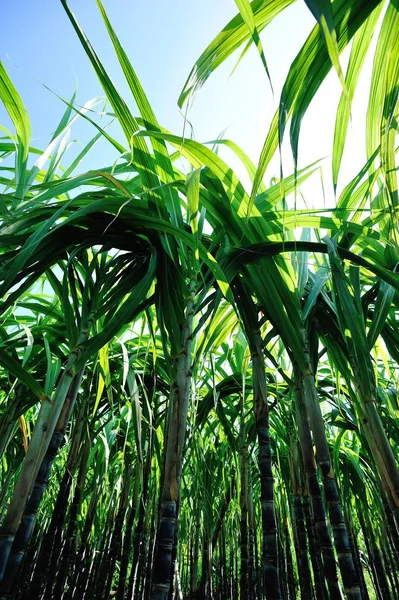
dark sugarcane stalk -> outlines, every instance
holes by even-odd
[[[116,523],[118,512],[118,504],[116,501],[114,506],[109,508],[110,530],[109,539],[104,551],[99,580],[99,584],[97,587],[97,593],[99,598],[106,600],[110,597],[110,590],[111,590],[114,573],[114,552],[115,548],[118,544],[118,539],[121,533]]]
[[[171,560],[171,573],[170,577],[172,584],[170,587],[169,592],[168,600],[175,600],[176,595],[177,575],[178,575],[175,571],[176,567],[178,550],[178,534],[179,526],[180,504],[180,498],[176,504],[176,517],[173,544]]]
[[[329,518],[333,532],[334,542],[335,547],[338,557],[338,561],[346,595],[349,600],[361,600],[360,584],[354,563],[345,522],[342,510],[337,483],[335,478],[330,469],[330,474],[325,474],[323,480],[325,497],[328,510]]]
[[[77,557],[74,572],[74,576],[71,585],[68,590],[67,600],[78,600],[84,597],[89,579],[94,557],[94,548],[86,541],[84,545],[84,550],[82,547],[82,554],[80,551]]]
[[[223,526],[226,513],[230,504],[235,487],[235,477],[233,476],[231,483],[228,487],[224,496],[217,520],[216,521],[212,535],[210,545],[210,549],[206,556],[207,558],[210,552],[211,556],[212,556],[216,548],[222,526]],[[208,589],[207,584],[207,580],[211,566],[206,569],[202,568],[201,580],[198,588],[195,580],[195,585],[192,589],[192,595],[196,598],[204,593]],[[199,512],[197,517],[198,537],[195,548],[195,562],[196,574],[198,570],[199,554],[200,519],[200,505],[198,500],[198,510]],[[204,564],[204,556],[203,558],[202,564]]]
[[[115,538],[118,537],[118,532],[114,526],[110,537],[108,546],[105,553],[101,567],[101,581],[103,581],[103,585],[97,588],[97,593],[102,600],[105,600],[110,597],[109,593],[111,588],[114,573],[112,567],[112,562],[113,562],[111,549],[115,542]]]
[[[187,301],[185,321],[182,333],[181,351],[177,361],[176,376],[171,388],[168,417],[166,426],[167,432],[165,447],[165,458],[163,474],[158,531],[153,568],[151,600],[167,600],[171,586],[173,545],[174,543],[180,493],[183,452],[186,430],[186,425],[191,382],[191,362],[195,291],[196,283],[193,277],[189,285],[189,297]]]
[[[397,580],[396,574],[392,567],[393,567],[390,554],[388,550],[389,550],[389,545],[381,543],[381,547],[380,552],[385,572],[387,574],[387,578],[391,592],[391,594],[394,598],[398,597]],[[383,536],[380,537],[383,539]]]
[[[249,548],[249,564],[248,562],[249,570],[249,584],[253,598],[257,598],[257,576],[256,547],[256,532],[255,517],[253,499],[253,494],[252,477],[249,475],[248,482],[248,526]],[[234,484],[234,478],[232,483]]]
[[[2,583],[0,585],[0,599],[7,596],[19,568],[21,562],[27,550],[33,530],[38,509],[43,496],[47,488],[52,464],[64,440],[66,428],[73,410],[79,390],[84,372],[84,368],[77,373],[72,381],[58,420],[56,427],[37,475],[33,489],[26,506],[11,549]]]
[[[195,600],[197,596],[198,590],[198,580],[199,558],[200,539],[201,521],[201,511],[199,495],[196,495],[194,502],[195,502],[194,520],[195,524],[194,531],[194,542],[191,546],[191,554],[190,577],[190,596],[191,600]]]
[[[262,561],[266,586],[266,600],[280,600],[281,593],[277,559],[277,527],[274,502],[273,475],[272,470],[272,458],[270,440],[269,424],[264,359],[259,343],[256,351],[252,353],[253,367],[254,404],[259,452],[258,461],[261,489],[262,529],[263,534]]]
[[[113,534],[109,550],[109,563],[107,568],[108,574],[107,580],[104,591],[104,598],[108,598],[110,595],[116,564],[121,558],[123,526],[128,503],[131,475],[131,470],[125,465],[122,488],[119,504],[114,524],[114,534]]]
[[[187,548],[186,560],[184,561],[183,566],[184,571],[183,574],[184,583],[183,588],[183,594],[184,598],[189,598],[190,600],[190,567],[191,569],[190,561],[189,548]]]
[[[248,511],[247,502],[248,492],[247,488],[248,482],[248,452],[244,440],[241,440],[242,444],[240,451],[240,548],[241,558],[240,581],[240,593],[242,598],[249,598],[249,583],[248,564],[249,560],[248,543]],[[242,422],[242,429],[244,429],[244,423]]]
[[[87,598],[91,575],[93,569],[95,564],[96,550],[96,546],[90,543],[86,548],[85,553],[84,570],[83,568],[81,576],[77,581],[75,588],[73,590],[74,597],[80,600],[80,599]]]
[[[386,515],[387,530],[391,543],[392,543],[394,559],[396,564],[396,570],[399,570],[399,536],[396,521],[391,507],[388,503],[384,503],[385,517]]]
[[[76,576],[73,585],[73,600],[80,600],[84,595],[84,591],[86,587],[92,562],[92,553],[89,542],[90,533],[94,522],[95,516],[99,493],[98,486],[98,477],[94,477],[94,487],[92,491],[90,502],[83,530],[80,546],[77,557],[77,564],[82,565],[79,570],[75,569]]]
[[[291,517],[293,532],[293,544],[295,552],[296,561],[296,565],[298,578],[300,593],[303,585],[302,581],[301,568],[301,562],[300,564],[301,556],[301,551],[299,543],[299,539],[298,528],[296,521],[296,516],[294,513],[294,509],[291,505]]]
[[[178,593],[183,597],[187,597],[188,585],[187,587],[188,581],[188,554],[182,550],[181,546],[178,559],[179,570],[178,568],[180,583],[180,592],[178,589]]]
[[[324,577],[327,583],[328,590],[331,600],[342,600],[342,594],[339,585],[334,553],[331,539],[327,524],[325,509],[317,476],[317,469],[314,454],[309,421],[303,398],[302,389],[302,378],[300,373],[294,366],[295,388],[295,399],[296,419],[306,480],[307,485],[311,502],[313,517],[315,524],[316,536],[322,557]]]
[[[354,564],[344,517],[341,505],[337,483],[332,466],[323,417],[317,392],[312,368],[311,351],[317,358],[317,351],[318,337],[310,337],[307,341],[304,336],[304,356],[307,368],[301,372],[302,382],[302,392],[304,403],[315,445],[317,462],[322,475],[325,499],[330,523],[333,532],[334,546],[337,554],[339,567],[346,596],[348,600],[361,600],[360,587],[356,570]],[[313,360],[313,364],[317,361]]]
[[[255,536],[255,545],[254,554],[255,566],[256,588],[257,595],[256,596],[256,600],[262,600],[262,595],[263,591],[262,584],[262,580],[263,570],[259,568],[261,562],[259,549],[260,550],[262,549]],[[259,524],[259,520],[256,520],[255,532],[260,530]]]
[[[35,568],[30,588],[30,592],[34,598],[41,598],[43,588],[46,584],[50,573],[54,573],[56,570],[60,553],[62,540],[62,530],[66,515],[69,496],[73,480],[73,474],[77,466],[84,427],[86,411],[86,400],[80,406],[77,420],[73,431],[71,444],[67,461],[65,467],[64,475],[61,481],[55,504],[48,529],[44,536]]]
[[[187,597],[192,600],[193,596],[192,587],[192,583],[194,571],[193,547],[194,537],[193,535],[190,535],[188,543],[188,568],[189,574],[187,575],[188,579],[188,583],[189,587],[187,589]],[[190,530],[192,531],[192,527]]]
[[[69,496],[72,488],[73,480],[72,474],[66,471],[62,482],[60,488],[53,514],[48,530],[44,537],[41,555],[36,570],[35,576],[32,583],[32,588],[36,590],[36,585],[45,586],[45,591],[44,596],[45,600],[50,599],[55,576],[58,570],[59,561],[62,555],[62,549],[64,537],[64,524],[66,520],[69,502]],[[44,566],[42,571],[39,564]],[[48,556],[48,562],[45,561]]]
[[[384,519],[386,523],[387,532],[392,542],[397,565],[396,568],[399,569],[399,535],[398,524],[395,518],[395,505],[392,496],[391,491],[384,481],[379,478],[376,478],[382,501],[384,510]]]
[[[70,579],[70,572],[73,562],[73,558],[76,554],[76,545],[77,523],[78,515],[83,488],[86,476],[90,451],[90,441],[87,437],[84,442],[79,469],[79,472],[76,484],[72,502],[70,506],[68,527],[66,532],[56,580],[54,588],[54,596],[61,599],[63,595],[65,586],[68,579]]]
[[[360,509],[357,512],[367,551],[371,573],[374,584],[374,589],[378,600],[391,600],[390,596],[389,589],[384,570],[378,549],[375,543],[374,534],[366,511]]]
[[[309,545],[309,551],[312,567],[316,600],[327,600],[327,593],[325,581],[323,576],[322,561],[322,557],[315,530],[315,524],[311,509],[309,496],[306,490],[306,495],[304,495],[302,500],[307,534]]]
[[[359,576],[360,584],[361,588],[362,600],[370,600],[370,598],[367,587],[361,562],[360,553],[356,535],[353,529],[351,531],[350,541],[353,547],[353,554],[355,558],[355,565],[357,569]]]
[[[125,599],[130,600],[139,596],[139,590],[142,590],[146,585],[150,586],[151,579],[150,575],[152,567],[153,557],[153,544],[148,539],[148,523],[151,516],[151,507],[153,503],[148,502],[148,496],[150,485],[154,486],[154,503],[156,494],[156,476],[153,483],[151,480],[151,476],[154,451],[154,437],[150,426],[149,431],[148,447],[144,466],[137,464],[136,480],[142,482],[141,497],[139,487],[135,488],[134,494],[135,514],[138,506],[138,517],[133,536],[133,545],[132,562],[130,570],[127,589],[125,593]],[[158,400],[153,388],[152,399],[151,422],[155,421],[157,417],[158,407]],[[151,528],[155,527],[156,515],[152,512]],[[146,590],[145,595],[149,597],[149,590]],[[149,542],[151,546],[151,550],[149,550]],[[121,590],[117,593],[121,594]]]
[[[14,539],[5,570],[3,580],[0,585],[0,600],[7,598],[7,597],[28,547],[33,530],[35,517],[42,497],[47,486],[50,468],[61,442],[62,435],[58,436],[53,434],[52,438],[38,473],[35,484],[23,515],[21,522]]]
[[[139,491],[140,479],[139,472],[140,466],[137,462],[133,491],[133,496],[131,505],[127,512],[126,527],[123,541],[123,545],[117,591],[116,596],[116,600],[124,600],[126,593],[126,589],[125,591],[128,570],[130,549],[133,535],[133,529],[137,508]]]
[[[105,528],[101,537],[93,547],[93,557],[88,579],[87,584],[85,588],[85,600],[94,600],[96,596],[96,585],[102,561],[104,548],[108,541],[109,530],[108,528],[108,523],[105,523]]]
[[[133,537],[133,554],[128,586],[126,595],[127,599],[136,598],[136,589],[137,583],[140,584],[143,562],[145,559],[146,545],[144,524],[145,524],[146,511],[152,459],[153,452],[152,437],[151,437],[142,477],[142,490],[140,500],[139,497],[139,490],[140,472],[141,466],[137,463],[136,470],[136,484],[134,490],[134,512],[136,512],[138,502],[138,518]],[[117,593],[121,594],[121,591]]]
[[[312,599],[314,594],[308,557],[307,542],[307,533],[305,525],[305,519],[303,503],[303,484],[301,474],[301,452],[297,445],[293,440],[291,434],[288,460],[292,492],[291,510],[294,536],[294,545],[296,554],[298,574],[301,594],[301,599]]]
[[[258,444],[258,463],[261,492],[260,496],[262,516],[262,557],[263,575],[266,586],[266,600],[281,600],[281,591],[278,564],[277,537],[277,525],[275,512],[271,446],[270,441],[269,418],[269,412],[267,396],[267,384],[265,370],[265,363],[257,311],[250,296],[237,278],[234,283],[237,305],[240,312],[252,359],[253,399],[256,432]]]
[[[99,563],[97,569],[97,574],[94,581],[94,599],[99,600],[104,598],[104,591],[109,573],[108,569],[109,563],[109,549],[112,542],[112,538],[115,533],[114,520],[114,510],[110,503],[107,512],[107,519],[106,536],[101,550]]]
[[[207,532],[208,539],[207,537],[207,545],[208,549],[207,558],[207,562],[206,567],[208,571],[207,584],[207,598],[210,600],[214,600],[214,582],[212,569],[213,565],[213,552],[211,538],[211,533],[209,529]]]
[[[30,588],[30,592],[33,597],[41,598],[43,590],[51,580],[52,575],[57,566],[60,550],[62,543],[62,528],[66,515],[68,504],[68,499],[72,484],[72,474],[66,469],[61,483],[60,487],[50,523],[47,531],[44,535]]]
[[[76,374],[74,366],[79,358],[82,346],[87,341],[93,322],[93,317],[89,315],[86,322],[82,324],[76,347],[71,351],[64,369],[52,399],[48,398],[43,398],[30,443],[23,462],[6,515],[0,529],[0,582],[2,582],[12,545],[22,519],[26,505],[32,492],[39,470],[45,456],[67,397],[71,384]]]
[[[399,598],[399,575],[398,566],[396,558],[396,550],[391,540],[388,536],[388,553],[390,564],[390,568],[392,576],[394,583],[394,589],[396,590],[396,594]]]
[[[380,551],[374,540],[371,545],[372,557],[372,564],[375,572],[377,585],[379,590],[380,596],[383,600],[393,600],[391,595],[387,578],[385,570]]]
[[[16,598],[28,596],[28,590],[30,579],[32,575],[33,567],[36,562],[44,533],[44,530],[35,527],[31,540],[26,553],[21,563],[18,578],[14,578],[14,581],[8,594],[7,598]]]
[[[373,561],[372,548],[366,527],[365,519],[363,517],[361,511],[363,507],[360,507],[360,512],[359,509],[357,512],[361,530],[365,544],[367,553],[367,562],[369,574],[371,579],[373,583],[374,590],[377,600],[383,600],[380,593],[374,565]]]
[[[359,549],[357,541],[357,535],[354,527],[352,509],[349,502],[345,506],[345,517],[351,550],[360,585],[361,594],[362,600],[369,600],[369,596],[363,570],[361,563]]]
[[[278,548],[278,565],[280,576],[281,593],[283,600],[287,600],[288,591],[287,578],[288,580],[286,565],[286,559],[282,540],[282,536],[278,536],[277,540]],[[277,513],[278,521],[283,524],[284,522],[281,512],[281,505],[280,509]],[[284,535],[284,525],[281,526],[281,531]]]
[[[103,528],[103,532],[90,576],[86,594],[88,600],[101,600],[107,574],[107,573],[104,567],[110,541],[112,536],[113,526],[112,516],[110,508],[108,507],[106,518]]]
[[[303,506],[302,501],[302,497],[299,493],[294,495],[293,500],[293,519],[295,535],[297,540],[296,545],[298,549],[297,556],[298,571],[301,593],[301,599],[306,600],[314,597],[310,568],[308,559],[308,555],[306,539],[307,539]]]
[[[143,559],[139,567],[140,577],[139,582],[143,580],[144,596],[144,600],[146,600],[150,598],[152,582],[153,565],[156,546],[157,519],[156,500],[156,495],[154,494],[152,505],[152,513],[150,516],[150,525],[148,539],[145,540],[145,553],[143,553]],[[146,526],[148,529],[148,518],[147,520]]]
[[[197,595],[197,600],[204,598],[209,598],[211,594],[212,589],[211,572],[211,545],[209,528],[209,524],[204,518],[203,531],[202,547],[201,570],[201,580]]]
[[[326,437],[325,427],[313,375],[308,349],[306,348],[305,354],[308,370],[302,373],[302,391],[304,402],[316,448],[316,457],[323,479],[324,492],[329,518],[333,533],[334,543],[346,596],[348,600],[361,600],[360,587],[350,547],[336,480],[332,467],[330,453]]]
[[[362,600],[370,600],[370,598],[367,587],[361,562],[360,553],[357,541],[357,537],[352,527],[350,529],[350,542],[353,548],[352,552],[354,556],[355,566],[358,572],[359,578],[362,597]]]
[[[288,600],[296,600],[296,585],[295,581],[293,561],[291,540],[290,537],[288,521],[288,515],[285,515],[284,522],[284,548],[286,560],[287,574],[287,596]]]
[[[239,457],[240,481],[240,573],[240,593],[242,598],[250,598],[249,577],[249,554],[248,523],[248,452],[245,425],[245,414],[244,410],[245,402],[245,397],[241,393],[240,402],[240,432],[239,436],[240,440]]]
[[[295,447],[292,438],[292,433],[289,438],[288,458],[288,462],[290,477],[291,490],[290,503],[289,501],[293,536],[293,545],[295,552],[297,572],[300,590],[302,590],[304,584],[302,581],[301,553],[300,534],[300,529],[297,522],[298,514],[297,508],[299,504],[299,500],[296,501],[299,478],[295,466],[299,459],[294,460],[294,453]]]
[[[234,545],[231,545],[230,550],[231,551],[233,570],[232,569],[233,583],[233,592],[232,596],[235,600],[239,598],[239,573],[238,558],[238,554]]]
[[[85,600],[93,600],[95,596],[95,585],[98,572],[101,562],[101,551],[102,547],[105,542],[105,531],[99,544],[94,546],[93,559],[88,580],[85,589]]]
[[[326,513],[322,497],[320,485],[318,481],[316,473],[312,474],[308,472],[307,483],[310,495],[313,515],[315,523],[316,535],[320,548],[322,558],[324,574],[326,581],[329,595],[335,600],[342,600],[342,594],[339,585],[337,572],[334,553],[332,542],[328,528],[326,518]]]
[[[223,572],[224,568],[223,566],[221,548],[220,543],[218,543],[215,550],[213,554],[213,561],[215,572],[217,575],[215,579],[214,592],[214,600],[220,600],[221,592],[223,584]]]
[[[220,600],[228,597],[229,593],[229,584],[227,563],[226,540],[225,526],[223,523],[221,530],[219,538],[219,549],[222,567],[222,578],[220,592]]]
[[[234,598],[234,562],[232,548],[232,538],[230,534],[229,541],[229,553],[228,551],[229,559],[229,597]]]

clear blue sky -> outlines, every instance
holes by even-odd
[[[177,108],[178,95],[193,64],[205,47],[237,11],[234,0],[144,0],[104,0],[104,5],[142,83],[161,125],[178,134],[182,132],[183,120]],[[27,107],[32,123],[34,145],[44,148],[64,109],[59,100],[43,87],[42,82],[68,100],[78,86],[77,104],[81,104],[103,92],[59,0],[14,0],[3,7],[0,55]],[[273,97],[257,52],[253,47],[230,78],[237,54],[215,73],[200,91],[188,116],[194,127],[196,140],[203,141],[214,139],[227,127],[226,136],[239,144],[256,160],[265,137],[289,65],[313,26],[314,21],[303,1],[299,1],[283,13],[262,33],[262,40],[276,93]],[[304,133],[300,148],[302,165],[330,153],[335,109],[341,91],[334,73],[327,83],[304,122]],[[133,104],[94,0],[70,0],[70,5],[114,81],[128,102]],[[87,167],[109,164],[116,159],[115,151],[104,145],[97,146]],[[78,123],[72,132],[72,139],[87,140],[95,133],[87,124]],[[0,106],[0,124],[10,127],[10,120]]]

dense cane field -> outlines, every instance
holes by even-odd
[[[32,143],[28,112],[4,65],[0,62],[0,96],[13,128],[1,131],[0,316],[0,598],[39,600],[211,599],[216,600],[399,600],[399,252],[397,154],[399,102],[399,0],[306,0],[316,24],[289,69],[260,156],[255,164],[237,144],[224,138],[207,145],[194,140],[188,126],[183,136],[166,131],[157,120],[130,60],[100,1],[97,5],[133,99],[121,96],[66,0],[61,0],[68,26],[74,29],[107,99],[106,108],[60,100],[60,120],[46,148]],[[237,14],[198,57],[177,101],[184,111],[194,94],[235,50],[244,53],[254,43],[268,78],[268,64],[259,35],[292,0],[236,0]],[[319,163],[299,168],[297,161],[302,119],[330,71],[341,87],[331,158],[332,185],[326,209],[300,204],[301,187],[320,177]],[[337,188],[354,95],[367,55],[371,61],[368,106],[364,121],[367,160],[357,175]],[[66,152],[70,129],[78,118],[90,124],[93,137],[69,163]],[[288,136],[295,165],[266,180],[266,170]],[[113,150],[114,162],[87,171],[81,166],[101,139]],[[121,135],[113,137],[99,114],[119,123]],[[234,170],[218,149],[228,147],[241,167]]]

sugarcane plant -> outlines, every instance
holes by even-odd
[[[106,95],[79,106],[75,97],[60,100],[64,113],[44,151],[32,146],[29,115],[4,66],[0,62],[0,97],[16,131],[1,138],[0,310],[0,598],[78,599],[303,600],[394,600],[399,597],[399,329],[399,259],[397,178],[398,54],[399,9],[397,0],[305,1],[317,22],[289,69],[259,160],[255,163],[233,141],[221,138],[205,144],[167,131],[158,122],[144,90],[101,1],[96,2],[138,114],[120,94],[66,0],[60,2]],[[330,209],[297,209],[302,184],[321,176],[322,161],[299,168],[298,143],[302,118],[331,69],[343,91],[337,110],[332,156],[333,196]],[[177,102],[190,104],[208,76],[236,50],[246,51],[254,42],[268,79],[270,75],[260,34],[291,1],[235,0],[239,12],[200,55]],[[366,126],[366,163],[356,176],[337,192],[355,87],[374,37],[375,43]],[[289,120],[294,169],[290,175],[280,159],[280,173],[267,184],[263,175],[282,143]],[[72,128],[79,118],[91,124],[95,133],[69,165],[67,150]],[[110,145],[116,156],[112,165],[85,171],[85,160],[100,143]],[[122,141],[110,135],[103,113],[120,125]],[[247,173],[243,179],[230,167],[228,151]],[[344,73],[340,54],[350,44],[349,62]]]

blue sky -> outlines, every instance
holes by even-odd
[[[234,0],[175,0],[171,2],[164,0],[104,0],[104,5],[140,79],[161,125],[178,134],[182,133],[183,119],[177,107],[177,99],[192,65],[206,46],[237,11]],[[68,100],[77,86],[77,103],[81,104],[103,92],[60,2],[56,0],[13,0],[4,11],[0,55],[27,107],[32,123],[34,145],[44,148],[65,109],[60,101],[40,84],[44,84]],[[243,147],[256,162],[278,99],[279,92],[290,64],[315,23],[304,2],[300,0],[280,15],[261,35],[275,90],[273,96],[257,52],[253,47],[230,78],[238,54],[231,58],[209,79],[197,95],[188,117],[193,124],[196,140],[205,141],[216,138],[226,128],[226,136]],[[299,161],[304,165],[331,152],[335,107],[340,97],[340,88],[335,73],[331,74],[304,121]],[[94,0],[70,0],[70,5],[115,83],[129,103],[133,104]],[[87,166],[111,164],[117,158],[113,149],[103,144],[96,147]],[[87,140],[95,133],[87,124],[79,122],[72,132],[72,139]],[[0,123],[10,127],[10,121],[0,106]],[[347,173],[352,176],[353,162],[360,167],[364,158],[356,155]],[[278,174],[278,166],[275,162],[269,174]],[[353,123],[355,144],[359,136]],[[70,153],[76,153],[80,148],[75,144]],[[289,165],[289,153],[285,152],[285,160]]]

